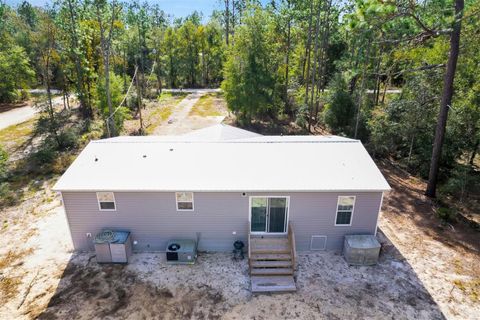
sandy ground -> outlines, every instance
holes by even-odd
[[[348,266],[341,255],[333,252],[299,253],[296,277],[298,289],[297,293],[256,295],[250,294],[247,261],[233,261],[229,253],[201,253],[195,266],[168,266],[162,253],[136,253],[129,265],[98,265],[92,253],[72,254],[66,219],[58,198],[44,200],[53,196],[47,183],[41,192],[15,210],[6,213],[17,217],[18,221],[2,231],[0,239],[0,257],[4,258],[10,249],[24,254],[1,269],[0,279],[19,279],[18,291],[8,297],[0,296],[0,319],[101,319],[334,319],[444,319],[478,319],[479,305],[463,292],[451,289],[451,273],[445,269],[458,248],[447,249],[439,240],[431,239],[429,245],[420,248],[410,241],[395,243],[399,250],[380,232],[379,238],[383,245],[380,263],[372,267],[358,267]],[[382,217],[380,224],[387,234],[395,230],[397,237],[408,239],[410,234],[418,231],[415,226],[409,226],[407,231],[384,218],[389,212]],[[460,262],[460,266],[465,269],[469,266]],[[25,212],[31,223],[26,223]],[[467,277],[460,274],[456,277]]]
[[[444,314],[450,319],[480,319],[480,232],[473,229],[461,221],[453,225],[449,224],[443,224],[436,218],[431,200],[423,195],[426,186],[424,182],[389,164],[380,163],[381,167],[384,174],[392,187],[392,191],[385,197],[379,226],[394,245],[414,268],[416,273],[428,292],[432,295]]]
[[[171,266],[166,264],[163,253],[136,253],[129,265],[98,265],[92,253],[71,254],[65,219],[60,207],[53,207],[50,214],[36,225],[37,232],[23,247],[35,247],[32,254],[13,270],[3,270],[9,273],[23,274],[21,291],[0,308],[0,318],[30,319],[34,318],[45,319],[151,319],[333,319],[358,318],[383,319],[387,318],[404,319],[443,319],[442,314],[409,265],[395,249],[383,253],[379,265],[371,267],[349,267],[340,255],[332,252],[312,253],[300,253],[296,275],[298,289],[297,293],[254,295],[250,293],[247,261],[234,261],[229,253],[201,253],[195,266]]]
[[[190,131],[210,126],[216,124],[221,123],[225,117],[221,116],[202,117],[198,116],[190,116],[189,114],[193,107],[198,101],[200,97],[208,93],[213,93],[218,92],[218,89],[187,89],[192,93],[188,95],[178,104],[174,107],[172,114],[167,121],[162,123],[153,131],[153,135],[176,135],[186,133]]]

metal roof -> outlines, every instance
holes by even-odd
[[[300,192],[335,191],[382,191],[391,189],[360,141],[338,137],[312,136],[291,136],[279,137],[257,136],[241,139],[204,141],[205,135],[198,142],[189,135],[172,137],[131,137],[108,139],[90,142],[55,185],[53,190],[64,191],[190,191],[237,191],[244,192],[265,191],[269,192],[282,191]]]

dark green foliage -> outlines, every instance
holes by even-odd
[[[477,194],[480,190],[480,173],[476,172],[471,166],[467,165],[455,165],[455,167],[449,171],[448,179],[446,181],[439,190],[439,193],[446,196],[450,195],[462,200],[466,198],[472,194]]]
[[[347,86],[341,75],[337,75],[334,79],[332,84],[329,88],[330,92],[327,103],[324,110],[323,115],[324,122],[333,133],[348,136],[353,136],[355,121],[355,112],[356,108],[352,97],[348,91]]]
[[[123,127],[123,123],[125,119],[130,119],[130,114],[129,109],[123,105],[118,110],[117,108],[121,103],[124,96],[123,91],[123,78],[113,73],[110,73],[110,91],[111,99],[114,110],[117,109],[115,114],[113,116],[115,123],[115,127],[119,130]],[[110,115],[107,103],[104,80],[99,78],[99,82],[97,85],[97,92],[99,99],[99,105],[102,116],[103,119],[107,119]]]
[[[402,162],[411,170],[425,177],[428,173],[431,148],[440,92],[439,87],[441,75],[436,72],[412,76],[404,87],[402,95],[394,98],[385,108],[380,106],[373,111],[368,123],[368,127],[371,133],[369,148],[377,155],[390,155]]]
[[[0,207],[3,206],[9,206],[15,204],[16,200],[16,196],[15,192],[12,191],[10,183],[6,182],[0,182]]]
[[[2,49],[0,44],[0,102],[14,102],[22,98],[22,94],[19,89],[27,88],[34,75],[34,73],[30,67],[29,60],[23,48],[15,45],[6,49]]]
[[[263,117],[267,115],[275,115],[279,107],[279,96],[280,92],[278,88],[279,81],[276,73],[277,60],[271,40],[267,14],[258,7],[252,7],[245,15],[244,24],[237,29],[235,42],[229,53],[225,67],[224,73],[225,79],[222,85],[228,105],[236,113],[243,119],[249,120],[255,117]]]
[[[8,153],[3,149],[1,145],[0,146],[0,182],[2,182],[5,178],[7,174],[7,169]]]
[[[439,218],[445,222],[456,222],[457,212],[456,210],[452,208],[441,207],[437,209],[437,215]]]
[[[58,152],[55,145],[55,142],[48,140],[43,143],[35,153],[32,157],[39,166],[51,164],[56,158],[58,156]]]

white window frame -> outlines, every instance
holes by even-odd
[[[177,211],[181,212],[188,211],[194,211],[194,192],[186,191],[183,191],[179,192],[175,192],[175,196],[176,206]],[[178,205],[179,203],[177,195],[180,193],[191,193],[192,197],[192,202],[191,200],[192,205],[192,209],[179,209]],[[187,201],[179,201],[182,202],[189,202]]]
[[[334,226],[344,227],[353,225],[352,224],[354,211],[355,211],[356,197],[357,196],[351,195],[341,195],[343,196],[338,196],[337,201],[335,218],[334,222]],[[346,197],[350,198],[353,197],[353,204],[350,217],[350,223],[348,224],[337,224],[337,218],[339,210],[338,208],[339,206],[340,200],[341,199],[339,198]],[[348,211],[342,210],[340,211],[342,212],[346,212]]]
[[[117,206],[116,205],[115,194],[114,192],[106,191],[102,191],[100,192],[96,192],[97,200],[99,211],[118,211],[116,210]],[[111,193],[113,198],[114,208],[115,209],[102,209],[100,203],[101,202],[99,198],[99,193]]]

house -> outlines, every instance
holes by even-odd
[[[243,240],[246,244],[251,236],[259,240],[252,241],[261,254],[262,238],[287,238],[294,250],[341,250],[345,234],[375,234],[383,195],[390,187],[360,141],[336,136],[264,136],[225,125],[218,125],[180,136],[119,137],[90,142],[55,185],[53,189],[61,193],[75,250],[93,250],[93,237],[104,228],[130,230],[134,241],[134,250],[165,250],[166,242],[173,238],[195,238],[199,235],[199,250],[214,251],[232,251],[234,240]],[[289,231],[295,235],[293,240]]]

